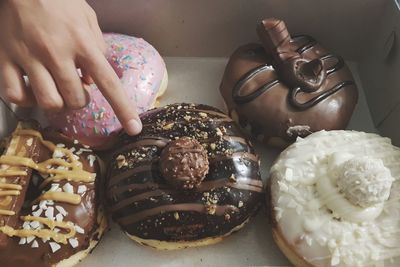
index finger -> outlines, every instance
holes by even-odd
[[[140,133],[142,129],[142,124],[136,110],[136,105],[130,101],[122,87],[122,85],[117,75],[100,50],[93,50],[78,62],[84,71],[90,75],[101,92],[108,101],[125,130],[130,135],[136,135]]]

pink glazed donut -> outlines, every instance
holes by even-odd
[[[165,92],[168,81],[168,77],[164,61],[155,48],[142,39],[120,34],[108,33],[103,34],[107,47],[106,57],[120,78],[124,89],[128,96],[137,107],[139,114],[155,106],[157,99]],[[99,149],[107,147],[115,135],[122,129],[121,125],[109,104],[95,85],[92,85],[90,91],[91,101],[85,108],[78,110],[67,110],[59,113],[47,114],[50,126],[60,131],[69,137],[78,140],[83,144]]]

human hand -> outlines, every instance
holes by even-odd
[[[0,92],[4,99],[21,106],[30,106],[37,105],[44,110],[55,111],[65,108],[76,109],[84,107],[89,101],[89,95],[85,88],[92,82],[96,84],[110,104],[128,134],[137,134],[141,131],[142,125],[135,108],[126,96],[119,79],[104,56],[105,44],[97,20],[95,12],[84,0],[6,0],[0,2],[0,65]],[[23,74],[29,78],[29,84],[24,83]],[[81,69],[82,77],[77,73],[77,68]]]

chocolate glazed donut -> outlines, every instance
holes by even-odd
[[[120,148],[115,151],[109,168],[107,193],[108,207],[112,217],[133,240],[158,249],[176,249],[216,243],[229,234],[241,228],[258,209],[262,195],[263,188],[259,170],[259,160],[249,142],[243,138],[235,123],[227,116],[216,109],[205,105],[185,104],[175,104],[147,112],[142,115],[143,127],[142,133],[134,138],[122,134]]]
[[[357,102],[358,94],[352,75],[341,57],[329,53],[310,36],[297,36],[291,38],[283,21],[275,19],[266,19],[258,26],[257,31],[262,44],[248,44],[237,49],[230,58],[220,86],[220,90],[232,118],[236,121],[254,137],[271,145],[284,146],[293,141],[298,137],[304,137],[313,132],[323,130],[344,129],[347,125]]]
[[[91,150],[78,144],[55,132],[42,131],[35,122],[22,122],[8,139],[0,159],[0,266],[11,266],[15,267],[30,266],[40,267],[57,266],[73,266],[85,257],[98,243],[107,225],[98,190],[99,166],[97,158],[92,154]]]

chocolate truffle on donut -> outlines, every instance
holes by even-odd
[[[273,237],[278,245],[291,262],[296,266],[398,266],[400,257],[400,149],[391,144],[390,139],[374,134],[352,131],[320,131],[297,141],[283,152],[271,169],[270,186],[271,213]]]
[[[292,142],[298,137],[304,137],[314,131],[324,130],[345,129],[350,119],[358,98],[357,89],[350,71],[341,57],[331,54],[310,36],[302,36],[290,37],[284,22],[276,19],[266,19],[259,24],[257,31],[262,44],[248,44],[238,48],[229,59],[220,87],[221,92],[232,118],[236,121],[254,137],[271,145],[283,147]]]
[[[263,188],[259,170],[259,159],[249,142],[244,138],[234,122],[226,115],[214,108],[205,105],[185,104],[174,104],[142,113],[143,132],[135,137],[121,135],[120,148],[114,152],[108,172],[107,200],[112,217],[132,239],[142,244],[159,249],[177,249],[212,244],[220,241],[226,236],[243,227],[257,210],[261,199]]]
[[[22,122],[11,135],[0,159],[0,266],[24,267],[29,266],[41,267],[60,266],[74,266],[93,250],[102,236],[107,224],[99,197],[98,187],[99,165],[96,157],[89,148],[84,147],[55,132],[49,132],[40,130],[37,124],[32,122]]]

